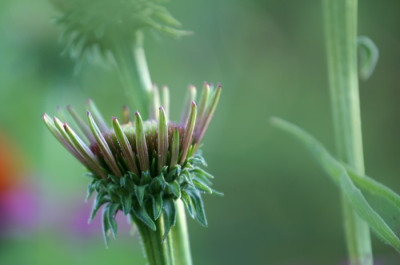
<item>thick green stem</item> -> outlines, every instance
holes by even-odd
[[[364,175],[364,167],[361,124],[357,66],[357,0],[323,0],[323,4],[325,23],[327,51],[330,90],[334,123],[337,152],[338,157],[356,170],[359,174]],[[367,224],[354,212],[348,202],[343,198],[343,207],[344,221],[348,251],[350,258],[351,265],[372,265],[373,261],[369,228]]]
[[[176,225],[171,228],[171,233],[173,240],[172,242],[173,244],[174,257],[175,265],[192,265],[192,261],[190,248],[189,237],[186,219],[185,208],[180,198],[176,203],[177,219]]]
[[[125,45],[120,43],[114,44],[115,58],[117,64],[119,75],[127,96],[138,110],[141,112],[144,118],[148,118],[150,106],[151,106],[150,101],[152,93],[152,84],[143,46],[143,32],[138,31],[136,35],[136,41],[133,46]]]
[[[163,240],[164,232],[165,232],[164,225],[164,219],[162,215],[156,222],[156,231],[151,230],[150,228],[141,221],[135,218],[135,221],[141,236],[144,248],[149,265],[174,265],[171,248],[172,242],[169,241],[173,240],[169,237]]]

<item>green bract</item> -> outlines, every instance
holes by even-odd
[[[195,87],[190,87],[189,100],[183,112],[182,119],[179,123],[167,121],[168,109],[158,106],[159,102],[169,103],[169,95],[167,87],[163,88],[162,98],[157,98],[159,94],[156,87],[153,100],[150,120],[144,122],[137,111],[134,121],[130,121],[129,110],[125,107],[123,113],[124,124],[120,124],[117,118],[112,117],[112,127],[109,127],[93,102],[88,99],[88,123],[84,122],[70,106],[67,108],[79,127],[81,132],[87,138],[87,142],[66,123],[62,123],[57,117],[51,118],[46,114],[42,115],[46,125],[53,134],[90,172],[91,182],[88,187],[88,198],[95,192],[97,193],[94,203],[90,220],[93,219],[100,207],[104,205],[103,216],[104,235],[107,243],[110,231],[115,236],[117,232],[116,213],[120,210],[126,215],[130,215],[135,222],[141,222],[156,231],[155,221],[164,213],[165,237],[175,223],[176,217],[175,200],[181,199],[191,217],[197,219],[201,225],[207,226],[207,223],[201,193],[217,193],[211,188],[213,176],[201,169],[207,164],[198,149],[218,102],[221,90],[220,86],[211,92],[210,86],[205,84],[199,108],[195,105]]]

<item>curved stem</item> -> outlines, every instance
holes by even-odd
[[[327,53],[330,90],[336,142],[338,158],[342,160],[356,170],[359,174],[364,175],[364,167],[361,124],[357,64],[357,44],[356,40],[357,32],[357,0],[324,0],[323,3],[327,49]],[[351,265],[372,265],[373,261],[369,227],[352,209],[348,203],[344,198],[342,199],[343,207],[344,223],[346,235],[347,245]]]
[[[190,249],[189,236],[186,219],[185,208],[181,200],[180,199],[176,201],[177,220],[175,226],[171,228],[170,236],[171,234],[173,239],[172,244],[173,248],[175,265],[193,265],[192,260],[191,253]]]

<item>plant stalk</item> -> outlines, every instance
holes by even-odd
[[[188,228],[187,227],[185,208],[182,201],[178,199],[175,204],[177,213],[177,218],[176,225],[172,227],[170,233],[173,238],[172,244],[173,242],[173,248],[175,265],[193,265],[192,260],[190,248]]]
[[[174,265],[172,254],[171,245],[172,245],[171,240],[170,236],[163,240],[164,232],[165,232],[164,225],[164,218],[162,214],[159,219],[155,222],[156,226],[156,231],[151,230],[150,228],[141,221],[134,217],[135,222],[137,226],[142,239],[143,244],[146,257],[149,265]]]
[[[359,174],[364,175],[364,165],[359,95],[357,64],[357,0],[323,0],[323,9],[324,13],[329,83],[334,124],[336,146],[338,158],[342,160],[357,171]],[[351,265],[372,265],[373,261],[370,234],[368,225],[359,217],[344,198],[342,198],[344,223],[348,252]]]
[[[142,31],[137,31],[136,36],[136,41],[133,46],[116,43],[114,46],[115,53],[114,53],[120,79],[127,96],[136,109],[140,110],[142,116],[146,119],[149,117],[150,101],[152,94],[152,83],[145,55],[143,43],[144,39]]]

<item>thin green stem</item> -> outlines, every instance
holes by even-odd
[[[119,43],[114,45],[114,54],[118,69],[119,76],[126,93],[126,95],[134,106],[140,111],[145,119],[148,118],[150,106],[150,100],[152,93],[152,84],[143,46],[143,32],[138,31],[136,35],[136,41],[133,46],[125,45]]]
[[[176,203],[177,219],[176,225],[171,228],[171,234],[173,239],[172,244],[173,242],[174,257],[175,265],[193,265],[192,260],[190,248],[189,237],[186,219],[185,208],[180,198]]]
[[[334,123],[337,152],[338,157],[356,170],[359,174],[364,175],[364,167],[361,124],[359,95],[357,65],[357,0],[324,0],[323,4],[325,23],[327,50],[327,54],[331,100]],[[373,261],[369,228],[367,224],[354,212],[346,200],[342,198],[344,221],[348,251],[351,265],[372,265]]]
[[[156,226],[156,231],[151,230],[150,228],[141,221],[135,218],[135,221],[141,236],[144,248],[149,265],[174,265],[173,258],[171,254],[172,252],[170,246],[173,244],[169,241],[172,239],[168,237],[163,241],[164,231],[165,233],[164,224],[164,220],[163,215],[155,222]]]

